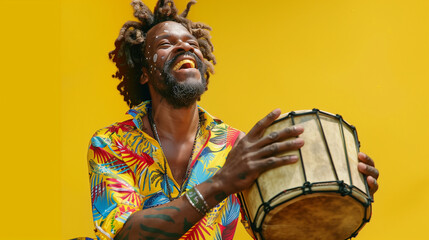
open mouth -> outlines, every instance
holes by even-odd
[[[183,69],[195,68],[195,62],[192,60],[188,59],[184,59],[179,62],[173,67],[173,71],[175,71]]]

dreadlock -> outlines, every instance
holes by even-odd
[[[158,0],[153,13],[141,0],[133,0],[131,4],[134,10],[134,16],[140,21],[129,21],[124,24],[121,29],[118,37],[115,42],[115,49],[109,53],[109,57],[115,64],[117,68],[116,73],[111,77],[118,78],[120,82],[117,87],[120,93],[129,107],[135,106],[146,100],[151,100],[150,96],[149,89],[147,84],[140,84],[140,78],[142,74],[142,67],[147,67],[147,63],[143,55],[145,44],[145,40],[147,33],[151,28],[159,23],[167,21],[174,21],[184,26],[197,40],[200,46],[200,49],[204,57],[203,61],[207,67],[207,71],[205,75],[208,84],[209,75],[214,73],[215,56],[213,54],[213,46],[210,40],[210,35],[211,27],[202,23],[190,21],[186,18],[192,5],[197,2],[194,0],[190,0],[187,5],[186,9],[179,15],[173,0]]]

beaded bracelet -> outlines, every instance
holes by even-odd
[[[190,203],[197,211],[203,215],[204,215],[210,210],[208,205],[207,203],[199,191],[194,187],[190,189],[185,193],[185,194],[187,198]]]

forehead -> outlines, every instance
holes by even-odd
[[[185,35],[192,37],[192,36],[188,30],[182,25],[176,22],[170,21],[166,21],[168,22],[163,22],[158,24],[153,27],[148,31],[147,36],[148,41],[153,41],[158,37],[169,35],[174,35],[179,37]]]

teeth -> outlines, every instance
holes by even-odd
[[[186,59],[184,60],[183,60],[179,62],[174,66],[173,71],[179,70],[183,65],[189,63],[191,66],[191,68],[195,68],[195,64],[192,60]]]

